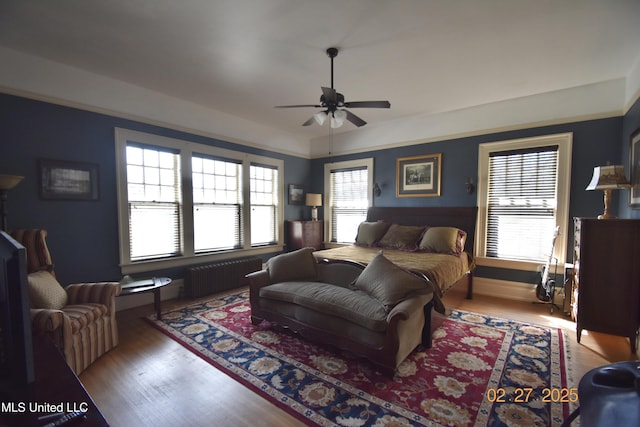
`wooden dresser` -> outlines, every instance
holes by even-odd
[[[323,221],[318,221],[289,220],[291,221],[287,221],[287,250],[295,250],[307,247],[312,247],[318,250],[322,249],[323,237]]]
[[[574,261],[577,301],[574,307],[574,314],[577,324],[577,339],[579,343],[582,329],[628,337],[630,341],[632,354],[636,352],[638,335],[640,324],[640,261],[640,220],[619,219],[601,220],[589,218],[574,218]]]

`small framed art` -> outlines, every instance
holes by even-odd
[[[40,198],[47,200],[84,200],[93,201],[98,200],[99,196],[98,191],[98,174],[99,168],[97,164],[81,162],[45,159],[39,159],[39,165],[40,187]]]
[[[633,132],[630,138],[630,178],[631,182],[630,195],[630,206],[636,209],[640,209],[640,128]]]
[[[304,186],[296,184],[289,184],[288,201],[289,205],[304,205],[305,199]]]
[[[397,163],[396,197],[431,197],[440,196],[441,180],[441,163],[442,153],[414,156],[410,157],[398,158]]]

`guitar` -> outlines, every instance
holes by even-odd
[[[559,226],[556,226],[552,240],[551,249],[549,253],[549,257],[543,267],[540,278],[537,284],[536,289],[536,296],[540,301],[545,302],[550,302],[553,297],[555,285],[555,280],[549,279],[549,272],[551,263],[553,259],[553,253],[556,239],[559,233]]]

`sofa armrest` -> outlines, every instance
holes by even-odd
[[[260,270],[247,274],[245,277],[249,280],[250,288],[253,289],[258,290],[263,287],[271,284],[270,276],[268,270]]]
[[[431,301],[434,294],[431,293],[423,295],[418,295],[405,299],[392,308],[387,317],[387,323],[390,324],[395,320],[408,320],[413,313],[422,312],[423,307]]]
[[[68,297],[68,304],[71,305],[75,304],[94,303],[103,304],[107,306],[110,312],[112,307],[115,311],[115,297],[119,295],[121,291],[121,285],[117,282],[97,282],[95,283],[87,283],[73,284],[65,287]]]

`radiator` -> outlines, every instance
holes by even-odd
[[[246,274],[262,269],[262,260],[257,257],[251,257],[217,262],[215,263],[190,267],[186,269],[185,280],[185,296],[193,298],[215,293],[247,285],[248,281],[244,278]]]

